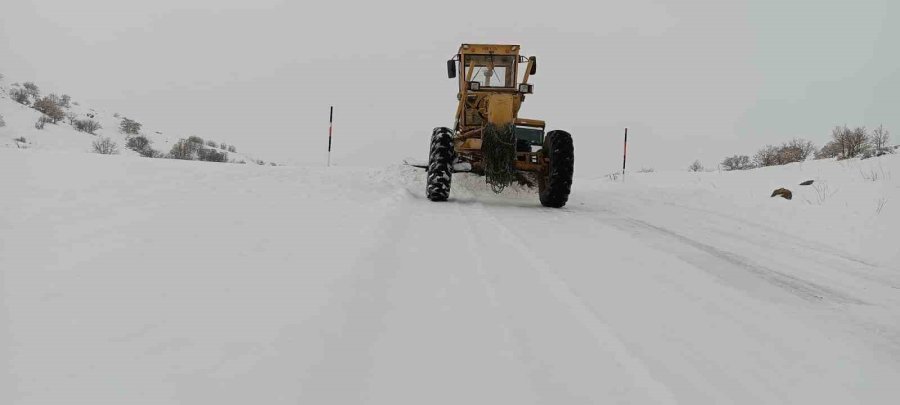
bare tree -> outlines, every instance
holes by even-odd
[[[64,108],[70,108],[70,104],[71,98],[68,94],[64,94],[59,98],[58,106]]]
[[[734,155],[734,156],[725,158],[721,164],[722,168],[727,171],[738,170],[745,170],[753,168],[753,164],[750,162],[750,158],[745,155]]]
[[[173,145],[168,156],[174,159],[189,160],[193,160],[195,156],[202,148],[202,144],[183,139],[181,139]]]
[[[878,156],[885,154],[893,153],[894,149],[889,145],[890,141],[890,133],[888,130],[884,129],[883,125],[879,125],[879,127],[873,130],[871,138],[871,143],[875,151]]]
[[[25,105],[30,105],[30,101],[29,94],[25,90],[17,88],[12,88],[14,89],[9,90],[9,94],[12,100],[16,101],[18,103]]]
[[[688,168],[688,171],[693,172],[698,172],[703,171],[704,168],[702,164],[699,160],[695,160]]]
[[[754,163],[759,167],[764,167],[778,165],[778,152],[779,148],[775,146],[771,145],[767,145],[756,153],[753,158]]]
[[[110,155],[119,153],[118,146],[114,141],[107,137],[98,139],[93,142],[93,151],[94,153]]]
[[[32,98],[37,99],[40,97],[40,91],[37,85],[36,85],[32,82],[27,82],[22,85],[22,86],[28,95],[29,94]]]
[[[131,135],[135,135],[139,133],[142,127],[142,124],[128,118],[124,118],[120,124],[120,132]]]
[[[839,148],[840,153],[837,157],[841,159],[853,158],[863,153],[868,146],[869,136],[865,127],[857,127],[852,130],[845,126],[836,126],[832,131],[832,142],[835,143],[834,147]]]
[[[777,164],[785,164],[804,161],[814,153],[815,147],[811,141],[805,140],[799,138],[795,138],[790,141],[785,143],[779,148],[777,156]]]
[[[54,125],[65,117],[65,113],[50,96],[38,100],[34,103],[33,108],[41,112],[46,116],[53,120]]]

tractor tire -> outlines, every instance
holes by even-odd
[[[538,176],[539,196],[541,204],[547,207],[560,208],[566,205],[571,190],[574,168],[574,149],[571,135],[564,131],[557,130],[549,132],[545,138],[542,154],[549,159],[549,166],[546,172]]]
[[[446,201],[449,197],[452,175],[452,165],[454,156],[454,152],[452,138],[453,131],[448,128],[442,127],[438,127],[433,130],[430,147],[429,160],[427,171],[426,195],[429,200],[434,201]]]

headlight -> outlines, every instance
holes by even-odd
[[[480,82],[476,81],[472,81],[468,83],[468,90],[473,91],[479,91],[480,89]]]
[[[520,93],[529,94],[533,93],[533,85],[531,84],[523,83],[518,85],[518,90]]]

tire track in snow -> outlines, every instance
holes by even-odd
[[[353,271],[338,289],[330,306],[324,310],[320,317],[319,334],[315,339],[320,350],[309,355],[316,360],[301,378],[301,398],[304,403],[365,403],[366,385],[373,362],[371,350],[372,344],[383,331],[383,319],[389,308],[387,297],[391,283],[398,276],[399,267],[391,265],[396,253],[396,246],[391,235],[401,234],[409,224],[409,218],[399,207],[398,200],[406,198],[405,193],[399,191],[375,203],[379,206],[392,207],[370,229],[362,231],[380,235],[373,238],[376,242],[359,255]]]
[[[527,246],[526,242],[488,212],[482,204],[477,202],[471,206],[478,214],[473,217],[469,210],[465,212],[467,221],[481,240],[489,239],[496,246],[498,239],[512,241],[513,251],[504,254],[522,258],[523,266],[511,266],[511,262],[507,263],[506,270],[512,270],[517,272],[532,271],[531,277],[536,276],[539,283],[539,289],[550,296],[558,303],[563,305],[565,309],[592,338],[594,347],[613,359],[616,365],[614,369],[623,372],[641,396],[646,396],[642,402],[648,399],[655,403],[676,403],[674,395],[667,387],[652,376],[649,370],[637,356],[633,355],[624,343],[616,336],[611,327],[604,322],[599,314],[546,263],[529,250],[521,246]],[[558,359],[549,358],[535,365],[540,368],[542,363],[552,363]],[[587,391],[587,395],[599,395],[598,386],[591,391]],[[518,340],[527,342],[531,337],[520,334]],[[495,286],[488,279],[489,289],[493,291],[500,287]],[[552,380],[552,375],[537,375],[536,377]],[[496,235],[484,237],[485,228]],[[587,364],[589,368],[604,367],[597,364]],[[521,299],[534,300],[535,296],[521,297]],[[510,304],[515,308],[524,302]],[[577,397],[571,397],[572,402],[577,402]],[[504,294],[494,292],[493,295],[500,296]],[[528,348],[529,344],[521,344],[522,347]],[[554,391],[551,396],[561,394]],[[544,384],[548,381],[535,381]],[[531,356],[526,348],[526,355]],[[598,398],[594,398],[589,402],[593,402]],[[507,300],[497,300],[503,302]]]

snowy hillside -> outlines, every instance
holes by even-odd
[[[243,166],[41,150],[93,136],[54,129],[32,134],[9,132],[9,125],[0,136],[35,138],[31,149],[0,148],[0,346],[7,377],[0,378],[0,404],[350,404],[847,403],[894,403],[900,391],[900,156],[838,162],[820,161],[743,172],[630,174],[624,183],[578,173],[568,207],[543,209],[532,192],[516,189],[495,197],[477,176],[455,175],[450,202],[433,204],[424,198],[424,173],[405,166],[368,169]],[[15,107],[6,122],[35,119],[30,109]],[[793,190],[793,201],[768,197],[779,186]]]
[[[93,142],[100,138],[108,137],[117,143],[121,155],[132,156],[141,156],[138,152],[126,148],[126,135],[120,131],[120,125],[124,117],[117,113],[82,105],[76,100],[62,111],[82,120],[92,119],[102,126],[93,135],[77,131],[65,118],[56,124],[48,123],[41,129],[36,129],[35,124],[43,114],[31,107],[17,103],[10,98],[9,90],[22,87],[13,85],[8,78],[0,78],[0,114],[7,125],[0,127],[0,148],[27,148],[41,150],[91,152]],[[144,125],[139,135],[144,136],[150,140],[152,148],[166,154],[179,139],[186,138],[192,134],[163,133],[149,125]],[[227,152],[229,161],[252,163],[259,161],[237,148],[237,152]],[[42,89],[41,96],[45,96],[51,92]],[[139,117],[130,117],[139,121]]]

